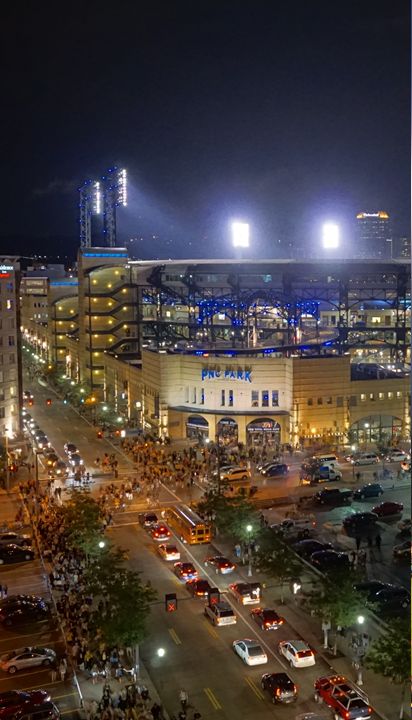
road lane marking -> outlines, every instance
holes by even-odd
[[[182,643],[176,632],[173,628],[169,628],[168,631],[176,645],[181,645]]]
[[[249,686],[257,697],[261,700],[264,700],[264,696],[260,689],[253,680],[252,678],[246,677],[245,678],[245,679]]]
[[[82,711],[82,708],[80,707],[74,707],[76,708],[69,709],[62,711],[60,709],[60,715],[64,715],[73,713],[77,713]]]
[[[214,627],[209,624],[211,623],[205,622],[204,625],[207,630],[211,636],[217,639],[218,639],[219,636],[217,632]]]
[[[2,638],[0,638],[0,642],[8,642],[21,640],[29,635],[32,637],[42,636],[55,633],[55,630],[49,629],[51,630],[45,630],[35,633],[27,633],[27,635],[23,634],[21,634],[17,636],[10,636]],[[60,641],[56,641],[58,645],[58,643]],[[64,643],[63,639],[61,642]]]
[[[72,692],[70,693],[62,695],[54,696],[53,695],[53,699],[61,699],[74,696],[78,697],[78,693],[76,692]]]
[[[221,710],[222,708],[218,700],[213,692],[210,688],[204,688],[205,693],[215,710]]]

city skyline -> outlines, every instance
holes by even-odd
[[[6,82],[10,110],[3,119],[3,134],[10,139],[3,175],[4,206],[2,236],[17,238],[16,251],[48,252],[46,238],[67,237],[67,253],[74,254],[78,232],[77,186],[116,161],[127,167],[130,180],[129,206],[119,219],[119,239],[145,237],[143,256],[148,258],[147,238],[156,234],[149,246],[155,256],[157,237],[164,256],[188,257],[206,243],[220,250],[228,240],[228,221],[238,215],[249,219],[255,252],[261,257],[272,255],[277,242],[316,244],[325,220],[339,223],[343,241],[351,241],[353,219],[358,212],[385,209],[394,221],[394,236],[409,235],[409,131],[404,119],[409,113],[409,11],[403,3],[346,4],[344,14],[320,1],[309,9],[300,2],[296,22],[292,9],[261,6],[252,12],[249,3],[242,3],[233,14],[230,3],[194,11],[184,3],[166,12],[126,6],[124,16],[109,16],[103,6],[96,14],[89,5],[79,26],[76,13],[69,11],[66,21],[77,41],[73,53],[65,33],[45,8],[21,10],[9,8],[4,40],[10,59]],[[12,39],[12,27],[19,27],[19,55]],[[100,50],[110,43],[115,64]]]

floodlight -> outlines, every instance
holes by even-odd
[[[249,246],[249,224],[242,222],[236,221],[232,223],[232,239],[233,247],[245,248]]]
[[[337,224],[331,223],[325,223],[323,226],[323,238],[322,236],[323,244],[324,249],[334,249],[338,248],[339,244],[339,228]]]

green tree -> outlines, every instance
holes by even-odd
[[[302,571],[302,564],[297,560],[296,556],[286,544],[269,529],[260,530],[259,541],[260,543],[256,561],[256,566],[279,583],[281,596],[280,601],[283,605],[284,599],[284,584],[298,578]]]
[[[207,515],[213,517],[213,521],[218,531],[227,534],[237,541],[247,541],[250,537],[255,537],[260,526],[256,510],[248,500],[241,496],[227,497],[221,494],[211,493],[206,499],[199,504],[199,510]],[[247,530],[247,526],[252,526],[252,531]]]
[[[376,640],[372,644],[369,651],[364,659],[364,665],[374,672],[390,679],[392,683],[401,687],[400,719],[402,720],[404,713],[405,691],[410,681],[411,663],[410,638],[410,626],[407,619],[397,619],[391,621],[387,630]]]
[[[102,540],[103,534],[103,523],[104,517],[101,509],[99,505],[86,490],[77,490],[72,492],[70,500],[60,508],[61,521],[63,526],[67,544],[71,548],[81,550],[85,553],[88,558],[92,557],[100,552],[99,544]]]
[[[150,585],[141,583],[140,573],[124,568],[126,553],[118,548],[105,547],[101,553],[93,558],[85,573],[84,579],[87,590],[94,596],[95,600],[100,600],[103,604],[93,613],[93,625],[108,645],[134,646],[139,644],[145,636],[146,630],[146,621],[150,611],[150,603],[156,599],[157,594]]]
[[[353,578],[342,573],[342,571],[327,577],[322,580],[320,586],[313,591],[309,600],[309,606],[316,614],[320,614],[324,622],[329,622],[334,626],[336,630],[356,624],[358,617],[365,615],[365,599],[353,588]],[[337,655],[337,632],[336,632],[333,653]]]

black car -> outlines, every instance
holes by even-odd
[[[305,539],[297,542],[293,544],[292,549],[301,557],[306,559],[311,557],[312,554],[326,550],[333,550],[333,547],[331,543],[321,542],[317,540],[309,539]]]
[[[0,533],[0,546],[12,544],[20,546],[29,546],[33,543],[30,535],[24,534],[19,534],[11,531],[7,532]]]
[[[367,536],[372,533],[373,533],[376,528],[376,524],[378,520],[378,516],[374,513],[370,512],[356,512],[345,517],[343,521],[343,527],[347,534],[348,535],[353,537],[360,536]]]
[[[265,673],[261,679],[261,687],[270,694],[273,704],[280,703],[290,703],[296,701],[297,697],[297,688],[296,686],[286,673]]]
[[[17,545],[13,544],[9,544],[0,546],[0,564],[8,564],[26,561],[34,559],[35,555],[34,551],[28,547],[21,547]]]
[[[47,621],[51,619],[51,614],[49,606],[43,601],[37,603],[21,602],[8,607],[0,608],[0,623],[7,627],[11,627],[21,625],[37,622]]]
[[[284,623],[284,619],[275,611],[271,609],[267,608],[256,608],[251,611],[251,616],[260,627],[261,629],[266,631],[271,630],[276,630]]]
[[[159,522],[157,515],[154,513],[148,512],[146,513],[140,514],[138,518],[139,522],[142,526],[146,528],[150,528],[155,525]]]
[[[289,471],[289,467],[285,464],[276,464],[270,466],[264,470],[263,474],[267,477],[271,477],[282,476],[287,475]]]
[[[20,594],[10,595],[6,598],[0,600],[0,611],[5,608],[8,608],[12,606],[20,603],[25,602],[33,604],[44,603],[44,599],[39,596],[34,595]]]
[[[356,500],[362,500],[366,498],[379,497],[384,493],[382,486],[378,483],[367,483],[361,487],[354,490],[353,497]]]
[[[349,569],[350,564],[348,556],[346,553],[338,552],[331,550],[324,550],[311,554],[310,561],[319,571],[327,573],[341,572]]]
[[[208,580],[200,578],[198,579],[194,578],[186,582],[186,587],[191,595],[194,597],[199,597],[207,599],[208,595],[212,588]]]
[[[392,610],[397,611],[404,609],[410,606],[410,593],[403,587],[375,580],[372,580],[354,584],[354,589],[363,594],[367,603],[373,604],[375,610],[388,611]]]

